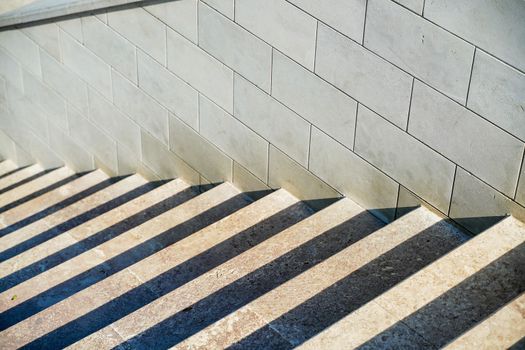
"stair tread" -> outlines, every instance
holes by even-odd
[[[5,160],[1,162],[0,163],[0,177],[2,177],[11,172],[12,172],[17,169],[17,167],[15,163],[13,161],[9,160]]]
[[[460,350],[467,349],[488,350],[500,348],[509,348],[525,337],[525,292],[509,303],[485,320],[468,331],[445,347],[446,350]]]
[[[130,252],[137,254],[135,247],[145,249],[145,256],[141,256],[139,260],[145,258],[149,254],[161,249],[158,245],[163,244],[162,240],[155,241],[156,236],[166,236],[160,238],[169,240],[175,238],[164,234],[169,229],[183,223],[189,223],[191,219],[204,212],[211,211],[209,220],[214,221],[224,213],[248,204],[249,200],[230,184],[223,184],[187,201],[140,225],[129,230],[110,241],[104,243],[87,253],[96,252],[108,268],[112,277],[106,285],[109,290],[116,289],[122,285],[130,287],[136,286],[138,281],[127,271],[120,273],[122,266],[131,265],[134,258],[133,253],[128,257],[121,255]],[[66,269],[71,265],[75,265],[75,275],[82,273],[82,265],[92,266],[89,261],[86,265],[85,260],[80,256],[66,262],[49,272],[63,281],[74,276]],[[81,298],[83,306],[91,305],[109,300],[107,296],[108,290],[103,289],[96,292],[77,292],[74,297]],[[25,334],[29,337],[33,337],[37,334],[31,321],[34,317],[20,323],[13,328],[17,338]],[[73,315],[77,301],[67,305],[68,298],[64,301],[52,306],[50,310],[43,310],[39,315],[55,314],[61,305],[74,309],[64,314]],[[188,225],[186,229],[189,233],[201,224],[198,220]],[[60,317],[55,321],[59,324],[64,321],[65,317]],[[45,322],[47,327],[54,326],[49,320]],[[92,294],[104,296],[94,300]],[[103,273],[99,280],[105,281],[106,277]],[[220,207],[226,203],[230,208]],[[50,278],[43,277],[48,283]],[[172,193],[176,191],[172,187]],[[114,262],[112,258],[118,258]],[[8,328],[7,334],[11,334]],[[9,338],[14,340],[15,336]]]
[[[23,219],[41,211],[69,198],[102,182],[109,179],[109,176],[100,170],[96,170],[80,177],[55,189],[29,201],[7,211],[0,213],[1,220],[5,226],[11,225]]]
[[[14,276],[12,279],[17,285],[0,294],[0,312],[16,305],[49,288],[62,282],[63,277],[72,276],[90,267],[93,255],[101,256],[93,250],[85,248],[87,243],[94,245],[98,243],[103,243],[105,239],[102,235],[108,235],[117,232],[114,226],[122,222],[127,224],[122,227],[117,227],[123,232],[127,231],[128,224],[132,228],[135,222],[125,222],[127,218],[136,217],[136,222],[141,220],[140,213],[155,205],[160,204],[189,186],[179,179],[169,182],[138,197],[53,238],[38,246],[16,257],[11,270],[4,269],[0,273],[4,276]],[[49,263],[49,251],[53,252],[54,259]],[[16,300],[10,300],[12,293],[18,296]],[[51,268],[43,268],[47,264]],[[25,272],[21,267],[26,266]],[[26,280],[28,274],[31,278]],[[91,241],[81,242],[86,239]],[[67,254],[62,250],[67,249]],[[101,257],[100,262],[105,261]],[[19,280],[25,281],[19,284]]]
[[[326,290],[336,283],[343,283],[345,278],[395,248],[426,230],[433,231],[434,236],[442,236],[447,239],[454,239],[461,241],[456,232],[441,232],[451,229],[440,222],[441,218],[425,209],[421,208],[386,226],[361,238],[341,251],[329,257],[322,262],[250,303],[237,312],[226,317],[204,331],[186,340],[176,347],[181,349],[192,348],[197,344],[205,343],[204,339],[211,339],[222,347],[227,346],[239,341],[247,342],[247,337],[261,328],[255,323],[250,323],[248,319],[244,321],[240,320],[244,311],[248,310],[260,316],[275,329],[281,328],[280,333],[293,334],[293,331],[287,330],[287,319],[283,315],[293,310],[299,310],[299,306],[315,297],[322,291]],[[234,320],[243,325],[230,333],[231,328],[223,326]],[[341,298],[340,302],[348,304],[351,299]],[[294,324],[295,332],[301,333],[299,325]],[[291,344],[297,343],[297,339],[289,336]],[[430,246],[421,245],[420,249],[431,249]],[[349,293],[358,291],[347,288]],[[337,307],[337,300],[332,302]],[[254,346],[253,342],[245,345]],[[296,317],[300,311],[295,311]],[[305,327],[304,332],[309,332]]]
[[[38,242],[39,245],[47,240],[45,236],[51,237],[56,235],[89,220],[103,212],[109,210],[117,205],[125,202],[131,194],[139,194],[140,187],[146,185],[147,181],[139,175],[133,175],[121,180],[90,195],[43,218],[31,223],[24,227],[18,228],[14,232],[6,229],[0,231],[0,256],[7,250],[11,249],[16,246],[34,239],[38,236],[42,238]]]
[[[465,243],[380,296],[308,341],[301,348],[309,349],[328,348],[337,348],[343,344],[347,346],[359,346],[403,320],[427,305],[434,300],[500,257],[519,246],[525,241],[525,232],[523,224],[512,218],[508,218]],[[360,324],[367,324],[365,328],[359,328],[360,332],[347,332]],[[515,234],[509,234],[509,229],[514,230]]]
[[[0,195],[0,207],[3,212],[8,207],[18,200],[22,199],[28,196],[34,196],[49,186],[51,186],[75,175],[74,171],[66,167],[62,167],[47,173],[29,182],[19,186],[1,194]]]
[[[38,174],[45,170],[38,164],[34,164],[36,165],[29,166],[18,170],[12,173],[7,176],[0,178],[0,191],[4,192],[5,189],[19,182],[29,178]]]

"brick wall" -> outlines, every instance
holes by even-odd
[[[51,168],[64,162],[78,171],[100,167],[113,174],[139,172],[153,178],[182,177],[195,184],[232,181],[244,190],[284,187],[304,199],[321,199],[347,195],[389,222],[404,209],[422,201],[475,232],[483,228],[474,218],[491,218],[510,213],[523,218],[525,210],[525,3],[521,0],[398,0],[180,0],[131,6],[0,32],[0,153],[26,164],[34,159]]]

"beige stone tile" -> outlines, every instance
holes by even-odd
[[[112,329],[113,328],[108,327],[94,334],[95,335],[84,338],[68,347],[66,349],[86,350],[99,349],[99,350],[106,349],[112,349],[118,346],[123,340],[117,332]]]
[[[1,179],[0,180],[0,191],[10,186],[41,172],[44,170],[40,165],[37,164],[17,171]]]
[[[17,200],[24,198],[24,197],[34,193],[69,177],[75,174],[72,169],[63,167],[41,176],[34,180],[11,190],[5,193],[0,196],[0,207],[2,207]],[[0,216],[0,221],[3,220],[3,216]]]
[[[3,176],[8,173],[15,170],[16,168],[16,164],[10,160],[5,160],[0,163],[0,176]]]
[[[488,318],[465,333],[455,340],[444,349],[448,350],[473,349],[484,350],[509,348],[525,336],[525,294],[523,294],[499,310]]]
[[[68,183],[52,191],[42,195],[32,200],[3,213],[2,212],[3,222],[7,225],[17,222],[22,219],[30,216],[40,211],[50,207],[79,193],[108,179],[109,177],[101,171],[95,171]]]
[[[0,249],[4,251],[34,237],[51,228],[61,224],[103,204],[124,194],[135,189],[140,186],[146,183],[145,179],[140,176],[136,175],[122,180],[87,197],[48,216],[29,225],[17,230],[15,234],[6,235],[0,238]]]

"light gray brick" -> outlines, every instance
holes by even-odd
[[[79,43],[66,33],[61,32],[61,46],[64,65],[70,69],[107,98],[111,99],[111,87],[110,66],[97,56]]]
[[[51,120],[58,126],[67,131],[67,116],[66,103],[63,98],[50,88],[42,83],[39,79],[24,70],[23,75],[25,94],[28,98],[42,108],[42,109],[47,115],[49,120]]]
[[[28,129],[17,123],[18,128],[16,134],[12,134],[13,138],[17,140],[17,144],[15,144],[17,163],[21,162],[22,163],[29,161],[29,164],[33,164],[37,161],[45,169],[52,169],[63,166],[64,162],[60,158],[46,143],[35,137],[33,133],[28,131]]]
[[[108,13],[108,19],[109,25],[123,35],[127,39],[134,43],[156,60],[164,65],[166,64],[166,26],[161,22],[142,8],[132,8],[121,10]]]
[[[6,80],[0,77],[0,110],[9,108],[8,107],[7,104],[7,85]],[[0,74],[1,76],[1,72]]]
[[[269,158],[269,178],[268,183],[271,188],[284,188],[292,194],[308,203],[315,209],[320,209],[332,203],[341,196],[338,192],[279,150],[271,144]]]
[[[45,52],[41,51],[42,73],[44,82],[60,94],[70,103],[84,113],[87,112],[88,105],[87,84],[76,75]]]
[[[34,26],[30,26],[23,29],[23,32],[38,44],[42,48],[51,55],[58,60],[60,60],[59,33],[59,27],[54,23],[45,24]]]
[[[0,129],[0,158],[3,160],[9,159],[12,160],[15,158],[15,144],[13,140],[9,137],[7,133],[6,133]],[[5,111],[0,111],[0,114],[5,113]]]
[[[199,45],[206,51],[269,93],[271,77],[272,48],[261,40],[207,6],[201,3],[199,7]]]
[[[84,150],[84,148],[75,143],[67,134],[50,124],[49,126],[50,140],[50,147],[58,153],[63,159],[68,167],[78,172],[93,170],[95,167],[93,157]]]
[[[511,0],[503,1],[481,0],[460,1],[452,0],[430,0],[425,3],[424,15],[432,21],[500,58],[521,70],[525,72],[525,45],[523,44],[525,36],[525,2],[521,0]]]
[[[468,107],[520,139],[525,141],[525,74],[518,71],[477,49],[473,70],[468,100]]]
[[[252,198],[256,200],[261,198],[270,192],[270,187],[247,170],[238,163],[234,161],[233,170],[233,179],[232,181],[236,188],[245,193]]]
[[[407,122],[412,81],[412,77],[388,62],[374,55],[356,43],[322,24],[319,24],[318,42],[315,72],[360,102],[373,109],[395,124],[404,129]]]
[[[0,76],[7,82],[21,91],[23,91],[22,68],[21,70],[20,64],[16,61],[8,54],[2,49],[0,47]]]
[[[12,115],[12,117],[26,124],[28,128],[34,132],[39,137],[43,140],[48,140],[47,123],[47,117],[43,110],[25,96],[17,89],[8,84],[7,88],[7,92],[9,111]]]
[[[164,68],[148,56],[138,51],[139,87],[184,121],[195,129],[198,129],[198,92],[178,77]]]
[[[120,111],[112,104],[94,90],[90,88],[89,93],[90,108],[89,113],[90,119],[103,130],[119,143],[125,146],[132,152],[138,156],[140,155],[141,148],[140,143],[140,129],[138,125]]]
[[[506,215],[511,214],[522,220],[525,220],[525,209],[478,179],[468,172],[458,166],[454,187],[454,190],[451,204],[450,217],[475,234],[482,232],[502,219]]]
[[[201,174],[213,183],[232,180],[232,171],[233,161],[217,148],[188,126],[173,115],[170,119],[170,149]]]
[[[150,132],[151,134],[165,144],[168,145],[168,111],[141,90],[114,71],[113,70],[112,79],[113,77],[114,104],[121,110],[128,115],[139,125]]]
[[[144,6],[144,9],[149,12],[175,30],[187,38],[197,44],[197,10],[198,0],[179,0],[177,1],[172,1]]]
[[[364,45],[388,60],[458,101],[465,103],[474,52],[473,46],[429,22],[417,15],[388,0],[370,0],[368,6]]]
[[[364,207],[370,210],[384,221],[388,222],[394,219],[398,188],[398,184],[390,178],[360,158],[352,152],[316,128],[312,132],[310,163],[310,171],[334,187],[340,192],[351,198]]]
[[[168,150],[168,147],[161,143],[155,138],[151,136],[145,131],[141,131],[142,149],[142,161],[162,179],[168,179],[180,177],[187,181],[190,184],[195,185],[200,183],[199,173],[192,168],[178,156]]]
[[[281,104],[249,82],[236,74],[235,79],[235,109],[234,116],[260,135],[286,153],[302,165],[307,167],[308,150],[310,130],[310,124],[295,113]]]
[[[322,21],[342,33],[359,42],[362,42],[365,14],[366,0],[289,0],[289,1]]]
[[[30,39],[20,30],[9,30],[7,31],[0,32],[0,45],[14,57],[28,70],[37,76],[41,76],[40,62],[38,45]]]
[[[103,23],[94,16],[87,16],[82,19],[83,30],[84,34],[85,46],[96,54],[131,81],[137,83],[137,74],[136,49],[132,44]]]
[[[415,82],[409,127],[408,131],[417,138],[493,186],[507,195],[514,196],[524,144],[516,138],[493,125],[463,107],[420,82]]]
[[[267,176],[268,162],[268,142],[244,125],[238,120],[227,113],[212,102],[201,96],[200,101],[200,133],[228,155],[245,167],[260,179],[265,180]]]
[[[351,149],[353,145],[357,102],[296,63],[278,52],[274,50],[273,63],[272,96],[279,100],[310,122],[336,139]]]
[[[70,136],[87,150],[89,151],[114,173],[117,173],[118,168],[117,163],[117,149],[116,142],[100,130],[94,124],[72,107],[68,107],[68,116],[70,129],[69,132]]]
[[[396,2],[417,13],[421,15],[423,11],[424,1],[425,0],[393,0]]]
[[[436,152],[403,131],[397,128],[370,110],[359,106],[356,136],[355,151],[365,159],[392,177],[404,186],[426,200],[442,212],[447,214],[451,194],[455,168],[454,164]]]
[[[231,113],[233,110],[233,71],[179,34],[168,28],[168,69],[173,72],[227,111]]]
[[[313,70],[314,64],[316,30],[317,22],[315,19],[286,1],[282,0],[269,0],[262,2],[258,0],[237,0],[235,3],[235,18],[236,22],[309,69]]]
[[[233,20],[234,18],[234,0],[203,0],[203,2],[214,8],[229,18]]]
[[[66,20],[58,21],[57,24],[62,30],[70,35],[74,38],[81,43],[83,43],[83,37],[82,26],[80,17],[74,17],[76,18],[71,18]]]

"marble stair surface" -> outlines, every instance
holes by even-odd
[[[324,349],[523,349],[525,345],[525,224],[510,216],[475,237],[423,206],[413,210],[387,225],[350,199],[342,198],[317,212],[284,189],[272,190],[255,200],[228,182],[202,188],[178,179],[150,182],[137,174],[113,179],[100,170],[77,174],[66,167],[48,170],[36,165],[20,168],[8,160],[0,162],[0,349],[8,349]]]

